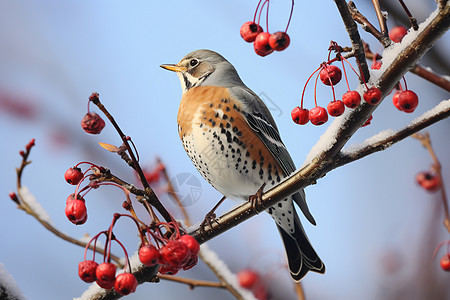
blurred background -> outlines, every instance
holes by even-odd
[[[159,156],[175,180],[188,177],[197,179],[202,193],[186,207],[194,222],[199,222],[221,196],[201,178],[185,153],[178,136],[176,118],[181,92],[178,77],[158,67],[163,63],[176,63],[190,51],[205,48],[220,52],[234,65],[245,83],[263,98],[272,112],[285,143],[297,165],[301,165],[310,149],[331,122],[318,127],[312,125],[298,126],[291,121],[290,112],[298,104],[305,81],[326,57],[330,39],[346,47],[350,43],[333,1],[296,2],[290,28],[291,45],[284,51],[261,58],[254,53],[252,44],[244,43],[239,34],[240,25],[252,19],[258,1],[106,1],[0,0],[0,128],[2,144],[0,148],[0,192],[2,203],[0,214],[0,261],[13,277],[27,299],[67,299],[80,296],[88,286],[78,278],[77,265],[83,258],[83,249],[63,241],[44,229],[37,221],[20,210],[9,200],[8,192],[16,188],[15,168],[20,164],[19,152],[31,138],[37,139],[31,155],[32,164],[25,169],[23,181],[52,218],[53,224],[64,232],[80,239],[85,233],[93,235],[109,226],[113,213],[121,210],[123,195],[117,188],[107,187],[93,191],[87,196],[88,223],[77,227],[68,222],[64,213],[65,201],[74,188],[65,183],[63,175],[68,168],[81,161],[89,161],[109,168],[121,178],[136,183],[135,176],[119,157],[102,149],[98,141],[118,145],[121,141],[109,123],[99,137],[85,134],[78,125],[86,112],[88,96],[95,90],[127,135],[131,136],[139,151],[142,164],[151,170]],[[309,238],[328,269],[324,275],[310,273],[302,282],[308,299],[450,299],[450,274],[440,270],[439,263],[443,249],[433,261],[432,254],[438,243],[450,238],[442,225],[443,211],[439,193],[429,194],[414,183],[416,172],[428,170],[432,160],[418,141],[409,138],[389,149],[333,171],[306,190],[309,207],[317,222],[316,227],[304,222]],[[273,222],[267,215],[262,214],[208,243],[234,272],[250,267],[258,271],[266,281],[271,299],[291,299],[296,297],[285,265],[284,250]],[[359,130],[348,144],[356,144],[384,129],[398,129],[448,97],[449,93],[409,73],[406,77],[408,87],[419,95],[419,106],[412,115],[399,112],[388,97],[374,114],[372,124]],[[143,284],[129,299],[155,298],[162,299],[234,299],[227,291],[209,288],[196,288],[191,292],[186,285],[163,281],[158,284]],[[442,163],[445,185],[450,188],[449,119],[428,128],[436,152]],[[447,33],[422,62],[440,74],[449,74],[449,36]],[[284,31],[289,16],[291,1],[270,1],[269,32]],[[114,232],[132,254],[139,242],[133,224],[121,219]],[[382,7],[389,10],[389,26],[407,25],[407,19],[397,1],[382,1]],[[435,8],[435,1],[412,0],[407,3],[420,24]],[[200,262],[197,267],[178,276],[215,281],[215,276]],[[376,25],[376,17],[370,1],[357,1],[358,9]],[[332,99],[331,89],[320,87],[318,91],[319,105],[325,106]],[[179,207],[163,194],[161,200],[180,219]],[[373,52],[382,52],[382,46],[362,31]],[[308,85],[304,106],[313,107],[313,85]],[[189,187],[178,181],[181,195],[189,191]],[[345,83],[337,86],[338,96],[346,92]],[[229,201],[221,210],[229,210],[236,202]],[[351,86],[356,87],[357,79],[350,74]],[[122,255],[119,248],[114,248],[116,254]]]

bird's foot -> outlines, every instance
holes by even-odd
[[[199,229],[204,236],[206,232],[205,228],[207,225],[212,232],[213,227],[212,227],[214,222],[218,224],[219,224],[216,218],[216,216],[215,211],[226,198],[225,195],[213,208],[213,209],[206,214],[204,219],[200,225]]]
[[[254,195],[249,196],[249,200],[253,209],[254,209],[256,213],[258,213],[262,210],[266,209],[262,200],[263,191],[265,186],[266,186],[266,183],[263,183],[263,184]]]

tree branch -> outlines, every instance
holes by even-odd
[[[346,114],[343,118],[337,119],[333,122],[310,153],[304,166],[279,185],[264,193],[262,200],[265,207],[269,207],[288,197],[299,190],[314,183],[335,167],[335,160],[343,147],[350,138],[364,123],[377,107],[364,103],[356,109]],[[372,81],[372,85],[377,86],[381,89],[383,98],[388,94],[400,79],[426,52],[448,29],[450,25],[449,10],[448,6],[443,10],[435,12],[433,19],[425,24],[421,24],[417,38],[407,44],[394,45],[389,51],[398,51],[398,55],[391,57],[391,61],[383,67],[381,76]],[[248,201],[219,218],[209,226],[205,226],[204,230],[197,229],[190,233],[201,243],[213,238],[230,229],[265,209],[255,210]]]
[[[347,4],[344,0],[335,0],[336,5],[341,15],[344,24],[352,44],[353,51],[355,52],[355,57],[357,61],[361,68],[363,77],[367,82],[370,78],[369,69],[366,60],[365,56],[364,47],[363,43],[358,31],[357,26],[354,20]]]

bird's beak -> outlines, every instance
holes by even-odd
[[[187,68],[183,67],[173,64],[163,64],[159,66],[164,69],[176,72],[183,72],[187,70]]]

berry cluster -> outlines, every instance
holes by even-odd
[[[131,273],[125,273],[115,276],[116,268],[111,262],[110,255],[111,241],[115,241],[121,245],[127,258],[126,250],[116,238],[112,232],[113,227],[118,218],[125,216],[131,218],[135,223],[141,237],[141,247],[139,251],[139,257],[142,263],[148,266],[159,265],[159,273],[172,275],[177,273],[180,269],[187,270],[196,265],[198,258],[199,244],[193,237],[182,232],[178,223],[174,222],[165,223],[157,222],[148,227],[134,215],[115,214],[113,222],[107,231],[102,231],[93,238],[86,248],[94,241],[94,260],[86,260],[86,250],[85,254],[85,260],[79,264],[79,275],[82,280],[88,282],[97,282],[102,288],[109,289],[113,287],[120,293],[124,295],[132,292],[136,289],[137,281]],[[87,220],[87,210],[84,198],[88,192],[103,185],[113,185],[123,189],[128,200],[124,202],[123,207],[133,213],[129,196],[129,191],[114,182],[104,182],[99,179],[112,176],[108,170],[88,162],[81,162],[67,170],[64,175],[66,182],[76,186],[75,192],[69,195],[66,201],[65,213],[70,222],[77,225],[84,224]],[[98,239],[103,233],[107,238],[104,260],[99,266],[95,261],[95,248]],[[155,169],[147,175],[157,180],[164,166],[161,162]],[[83,173],[80,165],[88,164],[89,168]],[[81,183],[88,177],[90,182],[82,188]],[[148,241],[154,240],[154,245]]]
[[[262,279],[256,271],[252,269],[246,269],[239,271],[237,275],[239,284],[240,286],[251,290],[253,293],[256,299],[261,300],[265,300],[268,298],[267,293],[267,291],[264,283]]]
[[[75,192],[69,195],[66,201],[65,213],[67,217],[72,223],[76,225],[80,225],[84,224],[87,220],[87,210],[84,197],[92,188],[96,188],[102,184],[96,181],[92,181],[86,186],[80,189],[80,185],[84,179],[92,175],[98,176],[102,171],[106,171],[103,167],[99,167],[91,163],[87,162],[81,162],[67,170],[64,175],[66,182],[72,185],[76,185]],[[88,164],[90,167],[83,173],[79,166],[83,164]],[[92,174],[87,175],[88,171],[92,171]],[[79,194],[85,192],[83,195]]]
[[[368,103],[372,105],[378,104],[381,99],[381,91],[376,87],[368,87],[364,80],[364,76],[360,76],[353,68],[346,58],[341,55],[342,48],[332,41],[329,50],[328,61],[321,64],[310,76],[304,86],[301,99],[301,105],[292,109],[291,116],[294,122],[301,125],[306,125],[310,120],[313,125],[322,125],[328,121],[328,116],[337,117],[343,114],[346,107],[354,109],[361,104],[361,95],[356,91],[350,90],[347,75],[345,68],[344,61],[348,63],[354,72],[365,84],[366,90],[363,94],[363,99]],[[329,102],[326,109],[318,105],[316,96],[317,84],[319,77],[323,84],[332,88],[333,100]],[[305,90],[308,83],[317,72],[314,89],[314,97],[315,107],[309,110],[303,107],[303,102]],[[343,73],[347,84],[347,92],[343,94],[342,99],[337,101],[334,87],[341,81]],[[342,72],[340,68],[331,64],[336,61],[341,61],[342,65]],[[330,60],[331,51],[336,51],[338,56],[334,59]],[[371,117],[370,117],[363,126],[369,125]]]
[[[114,288],[120,295],[127,295],[135,291],[138,284],[137,280],[131,272],[131,266],[129,262],[128,253],[123,245],[115,236],[112,230],[116,222],[119,218],[124,216],[132,218],[132,216],[128,215],[115,214],[111,225],[108,230],[100,232],[90,240],[85,249],[84,260],[78,264],[78,275],[84,282],[91,283],[95,281],[99,286],[105,289],[109,289]],[[111,262],[111,253],[110,255],[112,241],[116,241],[124,251],[126,263],[123,273],[116,275],[116,265]],[[95,260],[96,249],[98,238],[103,235],[106,235],[106,243],[103,261],[100,265]],[[87,251],[92,243],[94,244],[93,259],[88,261],[86,258]],[[126,272],[126,270],[128,266],[129,272]]]
[[[159,272],[162,274],[175,275],[180,269],[188,270],[197,264],[198,259],[197,255],[200,249],[198,242],[191,236],[181,232],[178,223],[174,222],[170,222],[168,223],[160,223],[151,230],[147,230],[148,234],[154,240],[155,245],[149,243],[144,241],[139,251],[139,258],[142,263],[149,267],[157,265],[160,265]],[[168,239],[162,232],[160,228],[164,227],[167,232],[173,232]]]
[[[328,61],[321,64],[310,76],[307,80],[304,86],[301,99],[301,105],[294,108],[290,114],[294,122],[301,125],[306,125],[310,120],[313,125],[322,125],[328,121],[328,116],[337,117],[344,113],[345,107],[353,109],[359,106],[361,102],[361,96],[359,92],[354,90],[350,90],[344,62],[347,62],[353,71],[364,84],[366,90],[362,95],[362,99],[370,105],[376,105],[381,101],[382,94],[379,88],[368,86],[359,65],[360,75],[341,53],[342,49],[338,44],[332,41],[329,49]],[[412,91],[407,89],[406,82],[404,78],[405,91],[400,83],[397,84],[398,91],[394,94],[393,99],[394,105],[400,110],[409,113],[413,112],[418,105],[418,96]],[[333,95],[333,100],[329,102],[326,108],[319,106],[318,107],[316,93],[318,77],[324,85],[331,87]],[[314,88],[314,97],[315,107],[309,110],[303,107],[303,102],[305,90],[308,83],[317,71]],[[343,72],[347,86],[347,92],[342,95],[342,100],[337,100],[334,87],[341,81]],[[372,65],[372,69],[381,69],[381,62],[377,61],[378,56],[374,54],[374,61]],[[342,66],[342,70],[331,63],[341,60]],[[330,54],[334,50],[337,54],[335,59],[330,60]],[[373,118],[371,115],[362,126],[367,126]]]
[[[197,255],[200,249],[198,242],[191,236],[186,234],[179,229],[179,224],[175,222],[163,223],[160,222],[147,226],[131,215],[115,213],[109,230],[100,232],[90,240],[86,247],[84,257],[84,261],[80,262],[78,272],[80,278],[84,281],[90,283],[95,281],[101,287],[107,289],[114,288],[120,294],[125,295],[134,292],[137,286],[137,281],[135,277],[131,272],[131,268],[126,249],[113,233],[113,228],[117,220],[121,217],[127,217],[133,220],[139,230],[142,245],[139,250],[139,260],[148,267],[159,266],[159,272],[162,274],[175,275],[180,269],[187,270],[191,268],[197,264],[198,259]],[[116,266],[111,261],[111,257],[110,250],[112,241],[116,241],[122,248],[125,254],[126,262],[124,270],[129,269],[129,272],[122,273],[116,276]],[[106,245],[104,254],[103,263],[99,264],[95,262],[95,258],[97,241],[101,235],[106,235]],[[94,251],[92,260],[86,260],[86,256],[87,250],[93,242]],[[149,243],[153,240],[154,244]]]
[[[263,4],[261,0],[260,0],[255,11],[254,17],[253,21],[249,21],[243,24],[240,29],[240,35],[245,41],[249,43],[253,43],[255,52],[259,55],[263,57],[271,54],[274,50],[278,51],[282,51],[288,47],[290,43],[290,38],[287,32],[292,15],[294,3],[292,0],[291,10],[289,20],[287,25],[285,31],[279,31],[271,34],[269,33],[268,24],[269,0],[264,0]],[[266,12],[266,24],[267,30],[268,31],[264,32],[263,28],[259,25],[262,12],[267,3]],[[256,24],[256,17],[259,11],[258,21]]]

